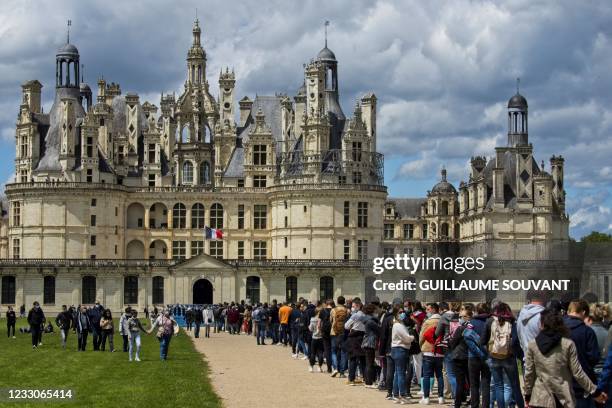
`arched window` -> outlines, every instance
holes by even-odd
[[[201,203],[197,203],[192,206],[191,213],[191,229],[203,229],[205,226],[205,208]]]
[[[84,276],[82,279],[82,299],[81,304],[94,304],[96,300],[96,278],[93,276]]]
[[[201,163],[200,168],[200,184],[204,185],[210,183],[210,166],[209,162],[205,161]]]
[[[186,228],[186,208],[184,204],[180,203],[176,203],[173,208],[173,228],[183,229]]]
[[[164,278],[161,276],[156,276],[152,278],[152,303],[157,304],[164,305]]]
[[[456,222],[454,232],[455,239],[459,239],[460,237],[460,224]]]
[[[286,278],[286,301],[288,302],[292,302],[292,303],[297,301],[297,277],[293,276],[289,276],[287,277]]]
[[[329,276],[324,276],[320,278],[320,293],[319,300],[324,301],[329,299],[333,299],[334,291],[334,284],[333,277]]]
[[[2,281],[1,304],[15,304],[16,290],[16,280],[15,276],[3,276]]]
[[[182,128],[181,133],[181,140],[179,140],[183,143],[186,143],[190,141],[190,128],[189,124],[187,124]]]
[[[129,275],[124,277],[124,304],[138,304],[138,277],[133,275]]]
[[[449,203],[446,201],[442,201],[440,211],[442,216],[443,215],[449,215]]]
[[[48,275],[44,277],[43,300],[43,304],[55,304],[55,276]]]
[[[440,233],[441,237],[445,238],[449,237],[449,225],[446,223],[442,223],[441,225],[441,229]]]
[[[189,184],[193,183],[193,164],[189,161],[185,161],[183,164],[183,179],[182,177],[183,184]]]
[[[435,216],[437,208],[436,203],[435,201],[432,201],[432,214],[434,214]]]
[[[260,299],[260,278],[256,276],[248,276],[246,282],[246,298],[253,304],[259,303]]]
[[[214,203],[211,207],[210,214],[210,220],[211,228],[220,229],[224,228],[223,227],[223,207],[222,205],[218,203]]]

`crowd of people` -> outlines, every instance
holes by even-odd
[[[172,336],[178,334],[178,324],[171,314],[171,310],[167,308],[160,314],[156,307],[151,314],[145,307],[145,318],[150,321],[150,328],[146,329],[147,323],[143,326],[136,310],[128,306],[121,315],[116,328],[111,310],[102,306],[99,301],[89,308],[84,305],[74,306],[62,305],[62,311],[55,317],[55,324],[59,331],[61,348],[66,349],[69,333],[75,333],[77,337],[77,351],[86,351],[90,333],[93,345],[93,351],[106,351],[107,342],[110,352],[115,352],[114,335],[116,331],[123,339],[123,352],[127,352],[129,361],[140,361],[141,332],[148,334],[155,332],[160,344],[160,360],[167,360],[169,346]],[[47,319],[39,303],[35,301],[27,316],[28,325],[20,328],[20,332],[31,334],[33,350],[43,345],[43,333],[53,333],[54,329],[51,321]],[[12,307],[8,307],[6,314],[7,326],[7,337],[15,339],[16,314]],[[22,317],[26,314],[20,311]]]
[[[302,299],[294,302],[248,305],[243,302],[217,305],[191,311],[196,330],[204,318],[199,316],[206,310],[212,316],[204,325],[233,334],[243,333],[255,336],[257,345],[273,344],[290,348],[291,357],[308,361],[308,371],[346,379],[346,384],[385,391],[387,399],[399,404],[440,404],[458,407],[588,407],[603,406],[607,403],[612,373],[612,331],[608,306],[603,304],[590,304],[580,299],[565,303],[547,299],[546,293],[535,292],[528,293],[529,303],[515,314],[505,302],[497,300],[485,303],[435,302],[425,304],[397,299],[390,303],[373,300],[364,304],[359,298],[347,299],[341,296],[336,299],[313,303]]]

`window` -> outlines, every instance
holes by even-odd
[[[244,241],[238,241],[237,258],[240,259],[244,259]]]
[[[414,235],[414,225],[412,224],[404,224],[404,239],[413,239]]]
[[[187,161],[183,163],[183,177],[182,179],[183,183],[187,183],[189,184],[193,183],[193,164],[189,161]]]
[[[28,157],[28,141],[27,136],[24,136],[20,138],[21,144],[21,158],[25,158]]]
[[[23,169],[21,170],[20,171],[20,181],[21,183],[25,183],[28,182],[28,174],[27,170]]]
[[[96,215],[94,214],[93,213],[90,217],[90,225],[92,226],[96,226]]]
[[[204,253],[204,241],[200,240],[195,240],[197,241],[191,241],[191,257],[197,256],[203,253]]]
[[[303,212],[306,213],[307,211],[307,207],[305,204],[303,207]]]
[[[267,206],[265,205],[254,205],[254,226],[253,224],[254,229],[266,229],[267,213]]]
[[[284,248],[287,248],[288,246],[288,238],[286,237],[282,238],[284,239]]]
[[[428,226],[427,224],[423,224],[422,227],[422,239],[427,239],[428,237]]]
[[[197,203],[192,206],[191,213],[191,229],[203,229],[205,226],[205,208],[201,203]]]
[[[17,227],[21,226],[21,203],[22,202],[16,201],[12,203],[13,205],[13,226]]]
[[[345,260],[349,260],[350,258],[350,240],[344,240],[343,243],[343,259]]]
[[[266,145],[254,145],[253,148],[253,165],[266,165],[267,147]]]
[[[176,260],[181,260],[186,258],[186,241],[173,241],[172,246],[172,258]]]
[[[205,161],[201,163],[200,168],[200,184],[204,185],[210,183],[210,164],[206,161]]]
[[[286,301],[292,303],[296,302],[297,300],[297,277],[293,276],[290,276],[286,277]]]
[[[223,241],[211,241],[210,244],[210,255],[218,259],[223,259]]]
[[[345,184],[346,184],[346,176],[344,175],[339,175],[338,178],[338,183],[342,185]]]
[[[362,143],[360,142],[353,142],[352,145],[352,160],[358,162],[360,162],[362,158]]]
[[[254,241],[253,244],[253,258],[257,260],[264,260],[266,259],[267,251],[267,242],[265,241]]]
[[[330,299],[333,299],[334,292],[333,294],[334,286],[333,277],[328,276],[324,276],[320,278],[320,300],[323,301]]]
[[[87,183],[92,183],[93,181],[93,170],[91,169],[87,169],[86,175],[86,179]]]
[[[368,255],[368,241],[366,240],[358,240],[358,249],[357,247],[358,252],[357,256],[359,260],[366,260]]]
[[[152,304],[159,304],[164,305],[164,278],[160,276],[156,276],[152,278]]]
[[[238,229],[242,230],[243,228],[244,230],[244,206],[243,204],[239,204],[238,207]]]
[[[359,184],[363,181],[362,180],[361,172],[353,172],[352,175],[352,180],[353,184]]]
[[[13,241],[13,259],[20,259],[20,239],[16,238],[14,238]]]
[[[266,186],[266,176],[264,175],[254,175],[253,178],[253,186],[256,188],[265,188]]]
[[[156,179],[156,178],[155,174],[149,174],[148,177],[148,186],[151,187],[155,187]]]
[[[394,237],[394,224],[384,224],[384,239],[393,239]]]
[[[96,299],[96,278],[93,276],[86,276],[82,278],[82,304],[94,304]]]
[[[393,248],[391,248],[387,247],[383,248],[383,255],[385,258],[389,258],[394,257],[394,250]]]
[[[55,276],[45,276],[43,282],[44,286],[43,293],[43,304],[55,304]]]
[[[358,205],[358,227],[361,228],[367,228],[368,226],[368,203],[366,202],[359,202]]]
[[[177,228],[182,229],[186,228],[186,208],[184,204],[180,203],[176,203],[173,208],[173,228]]]
[[[343,212],[344,222],[344,227],[349,227],[350,221],[350,203],[349,201],[345,201],[344,204]]]
[[[1,304],[15,304],[16,290],[16,280],[15,276],[3,276],[2,281]]]
[[[97,203],[97,199],[96,198],[92,198],[91,201],[91,207],[96,207]]]
[[[220,229],[224,228],[223,227],[223,207],[221,204],[215,203],[211,206],[210,214],[210,218],[211,228]]]
[[[244,188],[244,180],[245,179],[241,178],[237,180],[237,187],[240,188]]]
[[[96,246],[96,235],[91,235],[90,238],[90,245],[92,246]]]
[[[288,218],[286,215],[284,218],[284,228],[288,228]]]
[[[129,275],[124,277],[124,304],[138,304],[138,277],[133,275]]]
[[[89,158],[93,157],[93,138],[91,137],[87,137],[86,142],[86,153]]]

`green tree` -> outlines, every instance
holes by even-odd
[[[589,235],[583,236],[581,239],[582,242],[612,242],[612,236],[611,234],[607,234],[595,231],[592,231]]]

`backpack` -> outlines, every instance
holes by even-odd
[[[408,352],[409,355],[416,355],[420,353],[421,353],[421,348],[419,342],[419,336],[415,329],[411,328],[408,328],[408,333],[414,338],[410,345]]]
[[[330,309],[323,309],[320,314],[321,326],[321,330],[322,334],[326,337],[330,335],[331,329]]]
[[[486,353],[480,345],[480,337],[476,331],[474,330],[472,326],[468,326],[463,332],[462,334],[467,346],[469,351],[478,358],[483,359],[487,357]]]
[[[445,335],[444,333],[442,340],[439,343],[439,347],[446,349],[444,350],[448,350],[449,346],[449,344],[454,335],[456,331],[460,326],[460,324],[458,320],[452,320],[450,321],[449,322],[449,328]]]
[[[262,309],[259,314],[259,320],[260,322],[264,322],[268,320],[268,315],[266,310]]]
[[[504,325],[500,325],[497,317],[494,317],[491,326],[491,333],[488,345],[488,350],[491,357],[499,359],[504,359],[511,355],[511,335],[512,325],[510,322],[506,321]]]
[[[348,313],[345,307],[341,306],[334,308],[335,319],[334,320],[333,329],[335,334],[338,335],[342,334],[344,331],[344,326]]]

